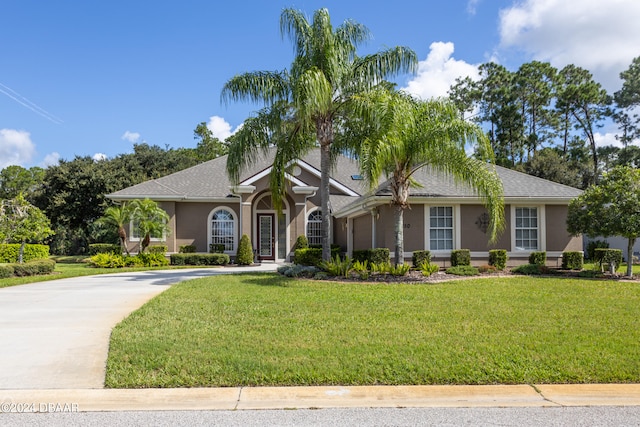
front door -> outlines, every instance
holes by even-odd
[[[258,253],[259,259],[266,260],[275,260],[275,253],[274,249],[275,239],[274,214],[257,214],[258,226]]]

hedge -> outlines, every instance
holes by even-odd
[[[228,254],[213,253],[211,254],[179,253],[170,255],[170,261],[171,265],[226,265],[230,263],[230,258]]]
[[[97,243],[93,244],[89,244],[89,254],[92,256],[102,253],[108,253],[117,255],[122,254],[122,249],[121,245],[117,244],[103,243]]]
[[[23,262],[40,259],[47,259],[49,256],[49,246],[38,244],[26,244],[24,249]],[[0,244],[0,263],[14,263],[18,262],[19,252],[21,244]]]
[[[569,252],[563,252],[562,259],[562,269],[578,270],[582,270],[583,266],[583,253],[581,252],[567,251]]]
[[[152,246],[148,246],[147,250],[149,254],[158,254],[165,255],[169,248],[165,245],[150,245]]]
[[[10,264],[13,268],[13,275],[18,277],[40,275],[50,274],[54,271],[56,263],[52,260],[48,259],[39,259],[26,262],[19,264]]]
[[[13,265],[11,264],[4,264],[0,265],[0,278],[7,278],[13,276],[14,270]]]
[[[294,264],[313,266],[319,267],[319,266],[322,261],[322,249],[317,247],[308,247],[310,248],[296,249],[294,252]],[[340,255],[341,250],[340,246],[332,245],[331,250],[331,258],[335,260],[335,257]]]
[[[451,257],[450,261],[452,267],[459,266],[469,266],[471,263],[470,249],[461,249],[459,250],[453,250],[451,253]]]
[[[616,249],[596,248],[594,252],[595,257],[595,261],[598,262],[601,268],[602,269],[605,264],[611,269],[612,265],[616,269],[621,265],[622,261],[622,249]]]
[[[545,266],[546,264],[546,259],[547,257],[546,252],[542,251],[538,251],[540,252],[531,252],[528,259],[529,263],[529,264]]]
[[[431,263],[431,252],[428,250],[416,250],[418,251],[413,251],[412,260],[412,264],[414,268],[421,268],[422,265],[426,262],[427,264]]]
[[[223,244],[210,244],[209,247],[209,253],[224,253],[225,249],[225,245]]]
[[[181,245],[179,248],[179,253],[195,253],[196,251],[196,246],[194,245]]]
[[[353,250],[353,260],[362,262],[366,261],[370,264],[385,264],[390,263],[390,252],[389,248],[373,248],[375,249],[357,250]],[[334,257],[333,252],[331,257]]]
[[[504,270],[506,267],[508,256],[506,250],[502,249],[489,250],[489,260],[488,262],[490,266],[494,266],[499,270]]]

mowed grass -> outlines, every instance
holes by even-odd
[[[633,283],[521,277],[454,281],[440,284],[347,284],[290,279],[271,274],[214,277],[189,281],[172,287],[124,320],[112,333],[106,380],[106,387],[164,387],[302,385],[591,383],[624,383],[640,381],[640,285]]]

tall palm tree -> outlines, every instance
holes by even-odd
[[[117,228],[119,240],[122,249],[128,256],[129,254],[128,248],[126,244],[127,235],[126,231],[126,227],[131,220],[131,210],[129,205],[126,202],[121,205],[111,206],[106,209],[104,214],[98,221],[99,223]]]
[[[362,116],[372,118],[377,131],[363,140],[357,151],[362,173],[372,189],[378,185],[380,177],[384,174],[388,180],[395,220],[395,265],[402,264],[404,256],[403,211],[408,208],[410,188],[418,185],[412,176],[421,168],[428,167],[434,172],[447,174],[457,183],[470,187],[482,198],[490,216],[490,241],[494,241],[504,226],[504,205],[502,184],[495,170],[489,162],[494,157],[490,142],[479,126],[463,120],[453,103],[443,100],[419,101],[406,94],[388,91],[377,91],[361,101]],[[481,158],[468,157],[465,150],[466,143],[474,143]]]
[[[403,72],[414,71],[417,67],[416,55],[410,48],[396,47],[362,57],[356,55],[357,46],[371,38],[369,31],[365,26],[349,20],[334,29],[327,9],[316,10],[311,23],[300,10],[284,9],[280,18],[280,29],[283,36],[288,35],[295,47],[295,56],[289,70],[272,72],[266,71],[244,73],[231,78],[222,89],[222,101],[248,100],[264,104],[265,108],[247,120],[242,128],[232,139],[226,168],[233,182],[238,182],[241,171],[250,165],[271,146],[277,147],[270,184],[277,207],[285,193],[285,171],[292,161],[299,158],[318,145],[321,153],[321,183],[320,190],[323,232],[322,237],[323,259],[330,260],[329,219],[329,174],[339,142],[349,144],[343,137],[351,111],[351,100],[355,95],[371,89],[388,78]]]
[[[151,240],[151,236],[160,236],[171,231],[168,224],[169,218],[168,214],[155,202],[149,199],[140,200],[136,199],[131,202],[131,217],[138,230],[139,236],[141,236],[140,248],[140,252],[144,252],[149,245]]]

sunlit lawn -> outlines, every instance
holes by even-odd
[[[112,333],[106,380],[107,387],[180,387],[258,385],[455,384],[586,383],[640,382],[640,284],[633,282],[518,277],[456,281],[438,284],[343,284],[290,279],[273,274],[207,277],[175,285],[124,320]]]

